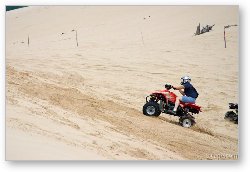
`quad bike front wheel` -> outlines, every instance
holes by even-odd
[[[143,114],[147,116],[159,116],[161,113],[159,106],[159,104],[153,101],[150,101],[146,103],[143,107]]]

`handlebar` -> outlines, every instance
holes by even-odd
[[[165,88],[168,90],[170,90],[172,87],[173,86],[169,84],[165,84]]]
[[[165,84],[165,88],[168,90],[170,90],[172,87],[175,91],[176,89],[176,88],[169,84]]]

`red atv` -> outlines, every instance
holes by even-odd
[[[148,96],[146,98],[146,103],[143,107],[143,114],[147,116],[158,116],[162,113],[164,113],[172,115],[174,114],[171,113],[175,105],[176,95],[175,93],[169,91],[172,87],[171,85],[167,84],[165,86],[166,90],[156,91],[152,93]],[[197,105],[192,103],[188,103],[180,102],[180,104],[178,108],[177,109],[175,116],[179,116],[179,123],[184,127],[191,127],[195,122],[193,114],[197,114],[201,111],[201,107]]]

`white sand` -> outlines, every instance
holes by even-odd
[[[6,100],[6,156],[7,160],[15,160],[66,159],[70,160],[95,159],[117,160],[172,159],[216,159],[217,155],[238,155],[238,126],[234,124],[224,120],[224,114],[228,109],[228,102],[238,102],[238,60],[238,27],[227,28],[227,48],[224,48],[223,33],[224,26],[230,24],[238,24],[238,6],[71,6],[47,6],[36,6],[6,12]],[[200,94],[197,103],[202,106],[203,112],[196,116],[197,125],[190,129],[185,129],[177,124],[178,118],[163,114],[158,118],[150,118],[143,115],[141,111],[146,95],[151,91],[162,88],[166,82],[176,85],[180,82],[179,78],[186,73],[192,77],[192,82]],[[215,24],[213,31],[197,36],[193,36],[199,21],[202,26]],[[75,37],[76,32],[72,29],[77,30],[79,47],[77,47]],[[27,42],[28,34],[30,43],[29,48]]]

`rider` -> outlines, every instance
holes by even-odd
[[[185,103],[195,103],[195,101],[199,94],[198,93],[191,83],[189,82],[191,82],[191,78],[188,76],[183,76],[181,79],[182,81],[180,86],[172,86],[175,90],[179,90],[179,92],[184,96],[180,97],[181,98],[176,97],[175,106],[172,112],[174,114],[176,114],[177,109],[180,103],[180,101],[184,102]]]

